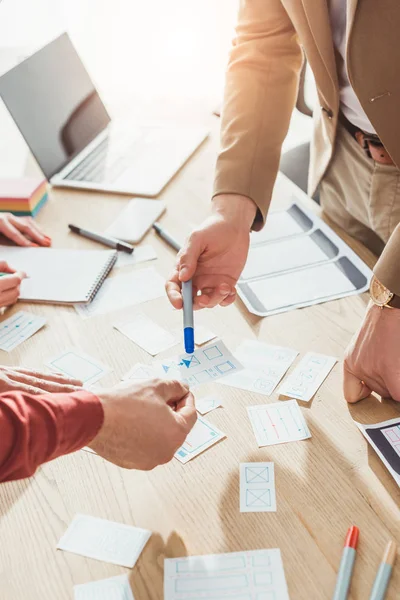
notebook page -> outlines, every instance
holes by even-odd
[[[3,260],[7,261],[9,265],[18,270],[24,271],[28,277],[21,283],[21,300],[29,300],[47,302],[71,303],[88,301],[92,290],[105,271],[111,259],[115,255],[115,251],[101,250],[97,251],[87,250],[54,249],[40,248],[15,248],[1,247],[0,253]]]

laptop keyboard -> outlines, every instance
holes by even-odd
[[[107,138],[100,143],[86,158],[69,173],[64,177],[66,180],[85,181],[97,183],[101,183],[105,181],[114,181],[127,167],[133,163],[135,155],[144,151],[146,147],[146,136],[144,132],[136,137],[136,139],[128,145],[122,142],[120,146],[113,143],[112,151],[110,151],[110,142]]]

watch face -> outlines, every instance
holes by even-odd
[[[379,280],[374,277],[372,278],[370,292],[372,300],[379,306],[384,306],[392,299],[393,295]]]

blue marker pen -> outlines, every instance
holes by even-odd
[[[184,337],[184,342],[185,352],[189,354],[193,353],[195,348],[194,339],[194,324],[193,307],[192,284],[192,279],[186,282],[182,282],[183,311]]]

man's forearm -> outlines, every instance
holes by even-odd
[[[374,273],[381,283],[396,295],[400,296],[400,223],[393,232],[385,248],[374,269]]]
[[[53,394],[33,395],[20,392],[8,392],[0,395],[0,481],[13,480],[31,476],[42,463],[79,449],[86,445],[95,437],[102,425],[104,416],[100,400],[94,395],[84,390],[68,394]]]

